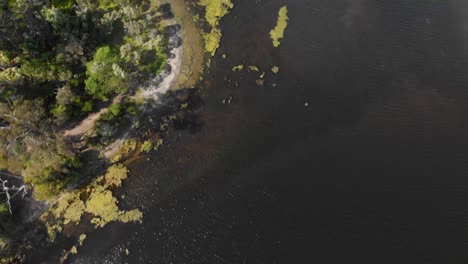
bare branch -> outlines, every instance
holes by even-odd
[[[0,194],[4,194],[6,196],[6,200],[5,202],[8,206],[8,207],[10,214],[12,214],[11,203],[10,201],[20,193],[23,198],[27,193],[25,184],[19,187],[14,186],[16,185],[10,186],[12,187],[7,186],[8,181],[1,178],[0,179]]]

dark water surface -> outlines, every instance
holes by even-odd
[[[204,105],[196,116],[201,128],[192,132],[186,130],[172,131],[162,151],[134,162],[131,167],[132,177],[126,184],[123,206],[140,206],[144,212],[143,225],[113,224],[89,234],[86,242],[71,263],[379,263],[468,263],[468,47],[468,5],[462,1],[354,0],[310,0],[260,1],[238,0],[234,9],[223,21],[224,38],[211,72],[201,90]],[[290,21],[285,38],[278,50],[272,47],[268,32],[275,25],[277,10],[283,5],[288,5]],[[243,63],[267,71],[265,87],[256,87],[257,73],[231,73],[231,67]],[[274,76],[269,69],[274,65],[280,66],[280,75]],[[233,97],[231,105],[221,104],[222,99]],[[226,61],[219,58],[222,53],[228,54]]]

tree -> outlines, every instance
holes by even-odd
[[[109,46],[98,48],[92,60],[86,64],[87,70],[86,74],[88,77],[85,83],[85,89],[88,94],[92,95],[95,99],[107,100],[110,95],[117,92],[124,92],[128,87],[126,74],[121,65],[122,63],[117,51]]]

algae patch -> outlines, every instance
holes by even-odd
[[[234,7],[234,4],[229,0],[200,0],[199,5],[204,7],[206,12],[205,14],[205,18],[207,22],[211,27],[211,31],[203,34],[205,42],[205,50],[212,56],[214,56],[219,46],[220,41],[222,36],[222,32],[219,28],[219,22],[225,15],[229,13],[230,9]]]
[[[238,66],[234,66],[232,69],[233,72],[238,72],[243,70],[244,69],[244,65],[236,65]]]
[[[275,67],[271,67],[273,68],[271,69],[274,74],[278,74],[280,69],[279,68],[278,66],[273,66]]]
[[[259,68],[256,66],[251,66],[253,65],[249,66],[248,70],[251,71],[255,72],[259,72]]]
[[[120,210],[118,206],[118,200],[113,195],[111,189],[121,186],[123,181],[127,178],[128,171],[126,167],[120,164],[114,164],[108,168],[106,174],[95,179],[84,189],[77,189],[66,194],[59,200],[55,206],[41,216],[41,218],[48,228],[50,239],[53,240],[55,236],[55,232],[61,232],[65,225],[73,223],[77,225],[81,222],[83,214],[87,213],[92,216],[91,222],[97,227],[104,227],[108,222],[119,221],[124,223],[131,222],[141,222],[143,214],[138,209],[128,210]],[[82,235],[78,238],[81,245],[87,235]]]
[[[277,47],[281,44],[279,40],[283,38],[284,36],[284,32],[287,26],[289,18],[288,19],[287,13],[288,11],[286,6],[284,6],[279,10],[277,24],[275,28],[270,31],[270,36],[273,42],[273,47]]]

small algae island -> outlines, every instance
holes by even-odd
[[[278,41],[284,37],[284,33],[287,27],[289,18],[288,17],[287,13],[288,13],[287,7],[285,6],[281,7],[278,14],[278,18],[276,27],[270,31],[270,36],[273,42],[273,46],[275,47],[279,47],[281,43]]]

